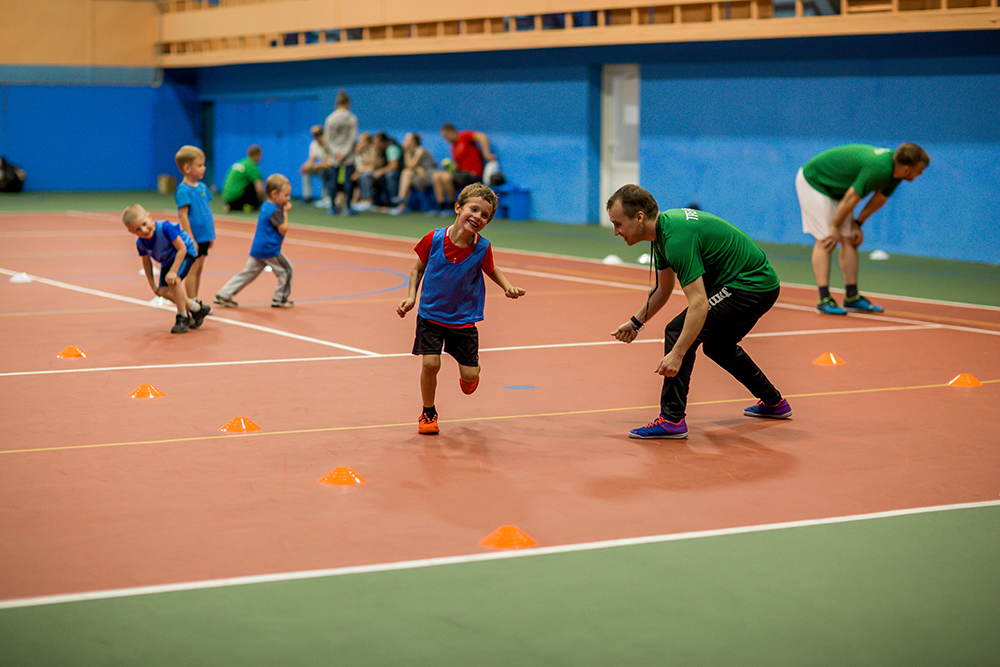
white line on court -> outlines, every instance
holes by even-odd
[[[365,359],[411,357],[412,353],[401,353],[329,356],[315,357],[244,360],[216,362],[193,362],[189,363],[85,368],[11,372],[0,373],[0,377],[26,376],[81,373],[182,368],[192,368],[287,363],[308,363],[324,361],[337,361]],[[938,324],[922,326],[866,327],[845,329],[785,331],[747,334],[746,338],[757,338],[791,336],[914,330],[940,328]],[[622,344],[615,340],[572,343],[561,343],[485,348],[480,349],[480,353],[502,352],[547,349],[590,347],[616,345]],[[663,344],[663,338],[634,340],[631,344]]]
[[[1000,506],[1000,501],[994,500],[889,511],[720,529],[638,537],[510,551],[494,552],[337,568],[238,577],[70,594],[44,596],[0,601],[0,609],[7,609],[187,591],[281,582],[338,576],[406,570],[528,557],[589,551],[679,541],[840,524],[958,510]]]
[[[335,348],[367,356],[378,356],[378,353],[292,333],[269,327],[239,321],[213,315],[213,321],[225,323],[285,337]],[[78,286],[33,275],[28,275],[30,279],[35,282],[90,295],[157,309],[174,310],[174,305],[162,306],[142,300],[93,289]],[[0,268],[0,274],[13,276],[18,272]]]

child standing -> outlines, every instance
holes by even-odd
[[[199,328],[204,319],[211,311],[210,307],[204,306],[188,297],[185,289],[184,280],[198,254],[193,240],[179,225],[166,221],[153,221],[149,213],[141,205],[135,204],[124,209],[122,219],[127,229],[138,237],[136,244],[148,282],[154,294],[171,299],[177,306],[177,315],[171,333],[185,333],[190,328]],[[152,260],[159,262],[161,266],[158,286],[153,280]]]
[[[494,262],[490,243],[478,233],[490,222],[497,208],[497,196],[488,186],[478,183],[464,187],[455,204],[456,220],[450,227],[430,231],[414,248],[418,258],[411,271],[408,296],[397,306],[397,313],[401,318],[415,306],[418,286],[424,278],[417,318],[415,342],[412,353],[423,357],[420,381],[423,411],[418,420],[418,432],[422,434],[439,434],[438,417],[435,405],[435,397],[442,350],[452,355],[459,364],[461,390],[466,394],[472,394],[478,386],[480,371],[478,356],[479,346],[477,322],[483,320],[485,294],[484,273],[504,290],[506,297],[515,299],[526,294],[523,289],[512,286]]]
[[[185,145],[177,153],[174,160],[184,179],[177,187],[175,197],[181,227],[191,236],[197,247],[197,254],[185,283],[188,297],[197,300],[204,263],[215,238],[214,218],[209,203],[213,197],[210,191],[201,181],[205,172],[205,154],[199,147]]]
[[[288,179],[280,174],[271,174],[264,185],[266,200],[261,207],[249,258],[243,270],[231,278],[215,296],[214,304],[230,308],[239,306],[232,298],[256,278],[269,265],[279,281],[271,300],[271,306],[277,308],[291,308],[294,304],[289,300],[292,284],[293,266],[281,252],[282,244],[289,226],[288,213],[291,207],[291,185]]]

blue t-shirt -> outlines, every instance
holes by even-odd
[[[434,234],[423,278],[418,313],[422,318],[450,326],[459,326],[471,324],[484,320],[485,286],[482,269],[482,263],[490,242],[481,236],[471,254],[462,261],[454,263],[447,260],[444,250],[444,237],[447,229],[436,229]]]
[[[197,249],[193,240],[179,225],[168,221],[155,221],[155,234],[149,239],[137,238],[136,243],[139,256],[149,256],[163,266],[168,266],[173,262],[177,252],[173,244],[174,239],[180,237],[185,245],[187,252],[192,258],[197,257]]]
[[[259,259],[265,259],[275,257],[280,254],[284,236],[278,232],[277,227],[283,224],[285,219],[284,210],[267,200],[261,207],[258,218],[257,226],[250,252],[250,256]]]
[[[175,194],[175,200],[178,208],[189,205],[188,218],[193,238],[197,243],[204,243],[215,239],[214,217],[209,204],[213,197],[204,183],[200,182],[195,186],[190,186],[182,181],[177,187]]]

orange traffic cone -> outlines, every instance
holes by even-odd
[[[262,430],[259,426],[247,419],[242,417],[238,417],[233,419],[221,428],[220,430],[224,432],[237,433],[242,433]]]
[[[833,353],[825,353],[811,362],[816,365],[841,365],[847,363]]]
[[[152,385],[146,384],[142,384],[129,395],[132,398],[155,398],[165,396],[165,394]]]
[[[532,538],[515,526],[510,525],[506,525],[498,528],[478,543],[482,546],[497,549],[517,549],[533,547],[537,545],[537,541]]]
[[[84,358],[88,356],[79,348],[75,346],[68,346],[56,355],[59,358]]]
[[[349,485],[364,484],[367,480],[359,475],[349,467],[338,466],[317,481],[321,484],[344,486]]]
[[[962,373],[957,376],[948,383],[949,386],[978,387],[983,385],[983,383],[970,374]]]

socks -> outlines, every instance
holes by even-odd
[[[436,407],[433,406],[429,407],[423,407],[423,414],[427,415],[429,418],[433,418],[437,416]]]
[[[190,309],[189,307],[189,312],[196,313],[200,311],[202,306],[198,300],[193,300]]]
[[[820,299],[821,301],[825,299],[830,297],[829,286],[823,287],[818,287]]]
[[[851,285],[845,285],[846,296],[845,297],[846,300],[852,300],[858,298],[858,287],[856,283]]]

